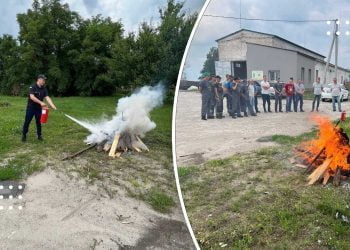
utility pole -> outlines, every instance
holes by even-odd
[[[323,83],[324,86],[326,86],[327,76],[330,62],[334,45],[336,43],[337,35],[338,28],[339,28],[337,23],[338,19],[332,21],[334,21],[334,28],[333,37],[330,49],[327,60],[325,71]],[[336,72],[337,70],[337,52],[336,54]],[[335,46],[337,47],[337,45]],[[337,48],[335,49],[337,50]]]
[[[335,24],[336,28],[335,33],[335,76],[338,81],[338,49],[339,33],[339,19],[336,19],[336,23]]]

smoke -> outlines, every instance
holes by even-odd
[[[80,125],[89,130],[91,134],[86,138],[85,142],[89,144],[96,143],[100,143],[106,140],[111,141],[113,140],[115,133],[128,133],[144,137],[146,133],[152,130],[156,127],[156,124],[150,119],[149,114],[153,109],[162,105],[165,92],[165,88],[161,83],[156,86],[145,86],[137,90],[130,96],[119,99],[116,109],[116,114],[109,120],[104,119],[94,123],[86,121],[81,121],[67,115],[66,116]]]

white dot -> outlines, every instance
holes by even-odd
[[[339,26],[340,22],[339,19],[338,21],[337,19],[336,24],[338,24]]]
[[[9,189],[12,190],[13,188],[12,184],[11,186],[10,184]]]
[[[336,34],[337,35],[339,36],[341,33],[340,31],[337,31]]]
[[[3,185],[0,185],[0,189],[3,189],[4,188]]]
[[[3,210],[5,208],[2,206],[0,206],[0,210]]]
[[[3,195],[0,195],[0,199],[3,199]]]
[[[345,33],[348,37],[350,35],[350,31],[346,31]]]
[[[13,195],[9,195],[9,199],[13,199]]]
[[[22,185],[19,185],[18,188],[20,191],[22,189]]]
[[[331,32],[329,31],[327,31],[327,35],[330,36],[331,34]]]
[[[346,20],[345,24],[346,23],[348,26],[350,24],[350,20]]]
[[[22,206],[18,206],[18,209],[21,210],[22,210],[23,207]]]
[[[21,194],[20,196],[19,194],[18,199],[22,199],[23,198]]]
[[[331,21],[328,20],[327,23],[329,26],[331,23]]]
[[[12,210],[13,208],[13,206],[9,206],[9,210]]]

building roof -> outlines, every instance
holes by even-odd
[[[303,49],[317,55],[321,57],[326,58],[326,57],[316,52],[299,45],[294,43],[279,36],[272,34],[255,31],[247,29],[241,29],[235,32],[225,36],[216,40],[216,42],[218,42],[233,35],[237,34],[241,32],[246,31],[255,33],[270,36],[276,38],[290,44],[302,49]]]

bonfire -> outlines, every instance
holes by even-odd
[[[312,120],[319,126],[318,138],[302,143],[299,149],[299,156],[308,164],[307,172],[312,172],[308,177],[309,185],[313,184],[320,180],[325,186],[332,176],[334,185],[339,185],[341,179],[345,179],[350,173],[350,167],[349,160],[350,152],[349,139],[343,129],[338,126],[340,122],[345,120],[345,113],[343,113],[341,118],[335,126],[328,118],[320,116],[312,116]]]

